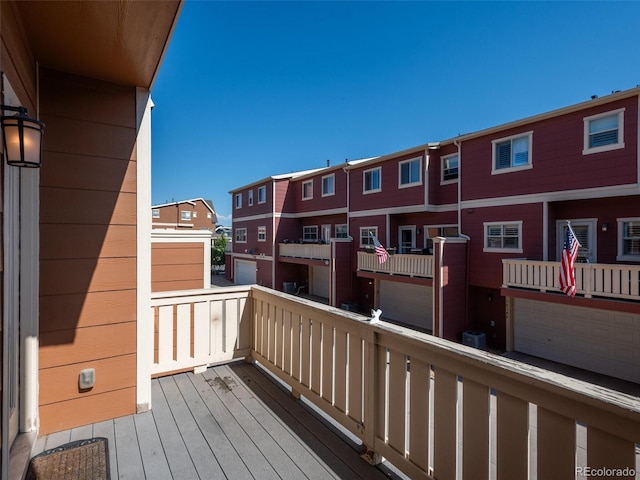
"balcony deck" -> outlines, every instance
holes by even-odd
[[[255,366],[242,361],[210,368],[201,374],[185,373],[154,379],[152,385],[152,411],[85,426],[41,437],[37,440],[35,453],[76,440],[100,436],[108,438],[111,479],[157,479],[270,478],[352,478],[379,479],[390,478],[379,468],[372,466],[360,457],[355,445],[331,429]]]

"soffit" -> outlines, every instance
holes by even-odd
[[[155,0],[151,1],[120,0],[120,1],[33,1],[15,3],[36,62],[44,67],[121,84],[150,88],[156,75],[171,34],[178,17],[182,2],[178,0],[168,1]]]

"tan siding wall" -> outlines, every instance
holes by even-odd
[[[203,243],[188,243],[175,242],[171,243],[152,243],[152,271],[151,275],[152,281],[152,292],[156,292],[202,288],[204,281],[203,277],[204,267],[203,263],[204,259]]]
[[[136,409],[135,389],[136,373],[136,160],[135,89],[44,70],[41,74],[41,117],[47,126],[41,175],[40,380],[40,435],[133,413]],[[95,368],[95,387],[87,391],[78,391],[78,375],[83,368]]]

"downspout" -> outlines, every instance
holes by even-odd
[[[469,329],[469,277],[470,255],[469,251],[470,247],[470,237],[462,233],[461,216],[461,202],[462,160],[462,143],[458,140],[454,140],[454,144],[458,150],[458,176],[457,191],[458,199],[457,197],[458,209],[458,236],[467,239],[466,257],[465,261],[466,265],[466,275],[465,304],[465,328]]]

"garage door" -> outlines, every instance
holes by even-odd
[[[432,287],[382,280],[380,283],[380,308],[382,311],[382,317],[425,330],[433,331],[432,310]]]
[[[256,262],[248,261],[236,260],[235,265],[235,283],[238,284],[243,285],[256,284]]]
[[[640,382],[640,315],[612,311],[562,305],[523,299],[514,299],[514,347],[516,351],[634,382]]]
[[[312,277],[311,280],[311,294],[328,299],[330,296],[330,284],[329,267],[325,267],[313,266],[310,273]]]

